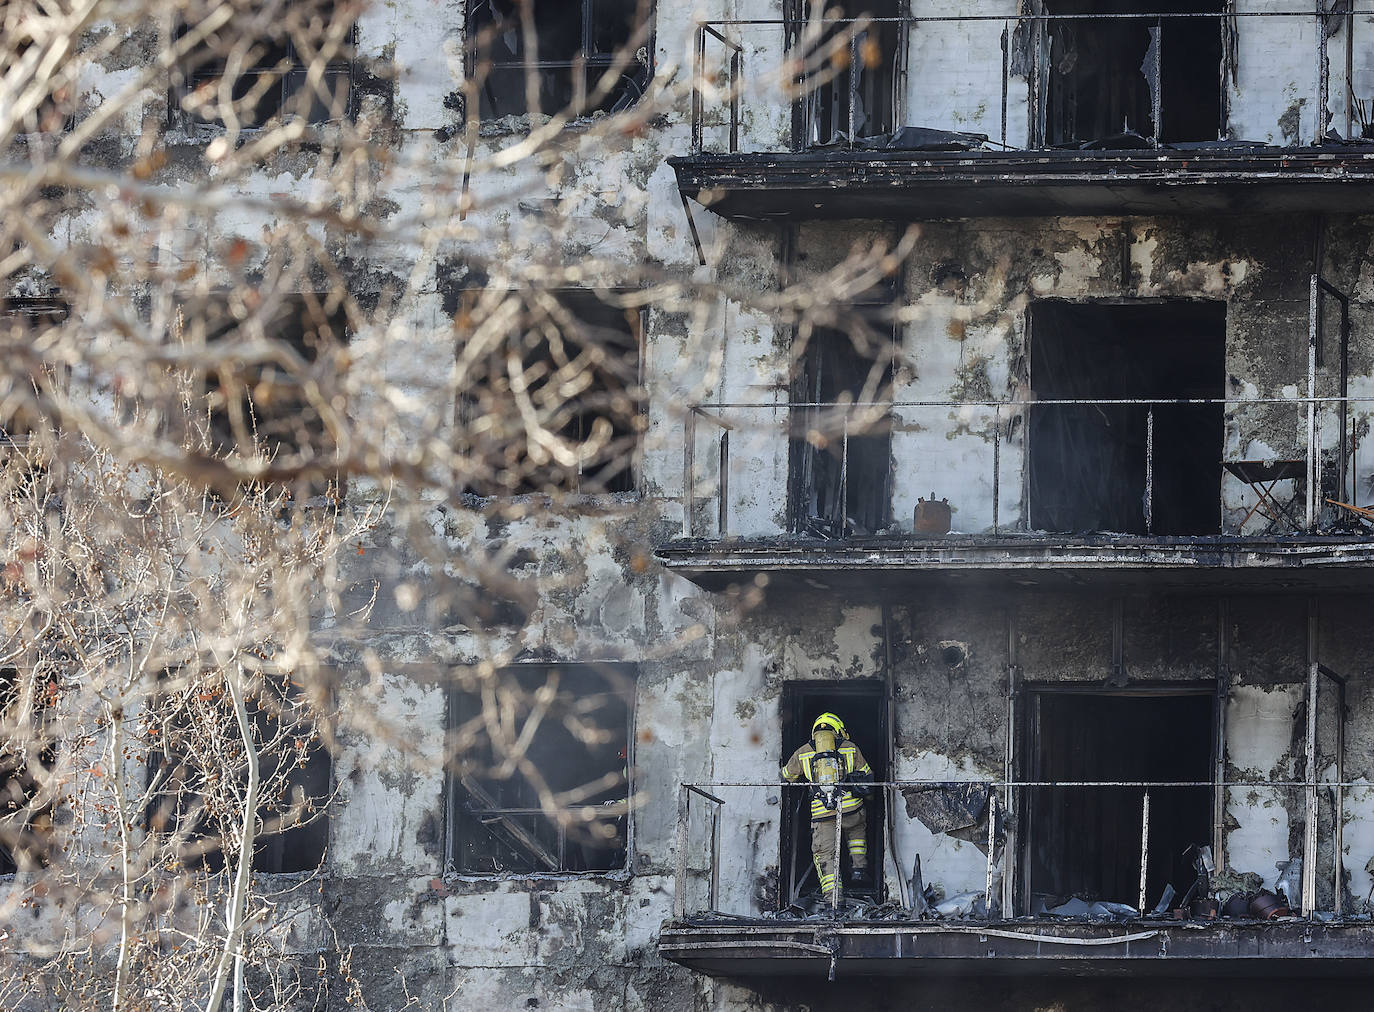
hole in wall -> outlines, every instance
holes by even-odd
[[[962,666],[967,658],[967,651],[963,644],[956,643],[941,643],[940,655],[942,660],[948,667],[955,668]]]
[[[960,265],[953,263],[943,263],[936,266],[932,272],[932,280],[936,289],[942,295],[959,296],[963,295],[967,288],[968,280],[966,272]]]

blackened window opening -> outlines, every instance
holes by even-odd
[[[338,295],[307,293],[278,298],[275,307],[241,319],[224,299],[212,299],[183,308],[182,337],[192,343],[219,344],[226,341],[252,345],[262,337],[285,344],[294,356],[244,360],[232,355],[229,364],[212,370],[206,377],[207,397],[203,448],[216,456],[266,457],[281,473],[300,473],[306,476],[297,491],[306,495],[343,496],[346,477],[335,469],[337,448],[329,415],[340,403],[329,388],[329,378],[336,375],[336,357],[348,340],[346,308]]]
[[[2,667],[0,671],[0,875],[41,866],[46,858],[52,827],[51,803],[48,799],[50,775],[57,762],[56,745],[46,727],[48,710],[56,694],[55,685],[12,667]]]
[[[484,119],[537,112],[552,113],[569,110],[575,115],[622,110],[634,104],[645,93],[651,76],[652,42],[641,29],[651,14],[653,5],[642,0],[530,0],[535,45],[527,48],[519,0],[469,0],[467,19],[471,71],[478,82],[479,116]],[[528,81],[533,74],[538,110],[529,109]],[[603,77],[613,75],[603,91]]]
[[[810,739],[813,721],[823,713],[834,713],[844,721],[847,733],[872,768],[874,782],[888,780],[888,726],[883,684],[875,681],[810,681],[784,683],[781,709],[783,746],[777,765],[785,763],[795,749]],[[797,899],[819,889],[812,860],[809,791],[803,787],[784,788],[783,821],[780,837],[782,874],[780,908],[785,908]],[[865,810],[870,873],[882,869],[884,804],[876,790],[865,804]],[[859,892],[882,894],[883,883],[875,879]],[[848,853],[842,845],[842,865],[849,868]],[[856,894],[852,888],[846,888],[846,895]]]
[[[450,733],[455,756],[450,773],[450,862],[455,871],[466,874],[543,874],[563,872],[609,872],[627,867],[630,722],[633,699],[633,669],[626,665],[523,664],[498,671],[487,693],[477,678],[460,679],[450,699]],[[523,731],[534,728],[522,750],[517,745]],[[509,740],[492,731],[493,725],[512,731]]]
[[[855,5],[854,14],[847,14],[848,6],[825,6],[820,15],[822,19],[849,19],[825,24],[817,36],[803,36],[808,16],[821,0],[789,0],[787,10],[791,36],[803,45],[798,54],[805,67],[801,84],[805,146],[821,145],[890,133],[896,129],[894,81],[903,25],[882,19],[895,19],[902,14],[900,0],[869,0]],[[865,27],[856,31],[855,16],[873,18]]]
[[[1213,750],[1214,695],[1208,691],[1179,694],[1146,690],[1129,694],[1089,692],[1039,691],[1032,693],[1029,776],[1035,782],[1107,782],[1204,783],[1210,781]],[[1026,789],[1028,909],[1034,914],[1072,897],[1138,906],[1144,787],[1039,787]],[[1164,787],[1150,788],[1150,821],[1146,882],[1147,906],[1156,903],[1168,884],[1182,897],[1196,879],[1189,847],[1211,844],[1211,787]]]
[[[1225,303],[1179,302],[1126,305],[1043,301],[1031,305],[1030,378],[1038,402],[1029,410],[1028,490],[1030,528],[1050,532],[1184,535],[1199,536],[1220,533],[1220,484],[1224,418],[1222,405],[1157,404],[1153,408],[1153,440],[1149,434],[1151,408],[1144,404],[1052,404],[1055,399],[1083,400],[1221,398],[1224,394],[1225,354]]]
[[[332,29],[338,13],[332,0],[311,0],[292,4],[289,17],[272,25],[269,32],[252,39],[243,38],[244,20],[235,18],[194,47],[173,71],[173,91],[169,109],[182,111],[188,124],[224,125],[224,118],[216,107],[224,98],[221,92],[226,73],[236,67],[238,73],[230,82],[228,98],[241,127],[256,128],[279,116],[303,116],[308,123],[319,123],[351,114],[353,25],[346,32],[349,50],[333,52],[321,62],[319,78],[312,86],[308,78],[315,53],[337,33]],[[174,36],[179,40],[188,33],[188,24],[178,24]]]
[[[4,354],[12,374],[27,371],[26,382],[15,382],[4,401],[4,410],[0,415],[0,464],[5,460],[3,453],[6,448],[26,449],[43,425],[44,413],[41,403],[55,378],[53,370],[40,362],[33,348],[40,343],[48,343],[46,336],[50,330],[63,324],[68,317],[68,307],[59,300],[50,298],[11,298],[0,300],[0,351]]]
[[[472,467],[467,489],[476,495],[497,496],[537,493],[626,493],[637,489],[639,440],[645,424],[641,366],[643,332],[641,309],[618,304],[622,293],[575,289],[504,292],[522,303],[507,333],[487,353],[475,358],[467,355],[466,333],[461,333],[458,351],[461,374],[458,402],[457,448]],[[480,290],[464,293],[458,315],[460,333],[485,318],[492,306]],[[560,444],[556,452],[542,436],[553,435]]]
[[[150,830],[174,837],[181,845],[179,857],[184,867],[218,872],[226,867],[223,841],[237,834],[242,806],[221,807],[226,794],[220,778],[229,777],[236,786],[232,794],[240,797],[247,784],[247,768],[240,731],[223,684],[213,678],[160,701],[150,737],[159,745],[148,754],[149,799],[144,822]],[[251,869],[264,874],[298,873],[317,869],[325,858],[329,834],[327,806],[332,786],[332,760],[309,713],[300,705],[301,688],[287,680],[268,676],[257,685],[258,696],[244,699],[259,763],[260,791]]]
[[[1221,0],[1051,0],[1045,4],[1048,14],[1213,14],[1217,17],[1186,17],[1048,20],[1045,134],[1049,145],[1139,146],[1139,137],[1167,143],[1216,141],[1221,134],[1223,33]],[[1154,123],[1157,97],[1161,123]]]
[[[792,444],[793,529],[829,538],[876,533],[889,524],[891,456],[890,412],[872,403],[891,399],[893,350],[889,325],[875,310],[876,321],[848,330],[818,328],[812,332],[802,357],[794,397]],[[879,307],[860,307],[862,316]]]

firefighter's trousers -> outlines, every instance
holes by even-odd
[[[828,899],[833,899],[840,870],[839,855],[836,848],[835,816],[811,821],[812,852],[822,891]],[[840,846],[847,848],[854,869],[865,869],[867,864],[866,817],[864,809],[861,805],[856,811],[843,815],[841,821]]]

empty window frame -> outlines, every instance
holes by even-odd
[[[477,83],[480,117],[486,119],[532,112],[586,114],[598,111],[618,111],[633,105],[643,95],[652,74],[653,38],[643,30],[652,16],[653,5],[647,0],[530,0],[528,24],[522,18],[520,0],[469,0],[466,24],[469,42],[469,72]],[[530,109],[531,84],[538,109]]]
[[[13,667],[0,667],[0,875],[42,865],[45,858],[52,829],[50,775],[56,764],[56,747],[48,727],[48,711],[56,690],[45,681]]]
[[[13,453],[22,454],[29,450],[42,423],[43,413],[40,402],[53,379],[52,372],[40,364],[32,349],[55,327],[60,326],[68,317],[68,307],[59,300],[50,298],[12,298],[0,300],[0,349],[11,366],[13,387],[0,391],[0,464]],[[21,379],[25,358],[32,360],[26,380]]]
[[[469,468],[468,492],[488,496],[540,493],[623,493],[637,490],[639,441],[645,425],[642,367],[643,322],[641,309],[618,304],[623,293],[575,289],[487,290],[471,290],[462,295],[457,319],[459,379],[456,443]],[[483,332],[494,323],[502,332],[493,336]]]
[[[876,533],[890,524],[891,468],[890,410],[880,404],[891,399],[897,330],[885,303],[856,306],[850,312],[852,322],[843,327],[814,328],[800,353],[792,400],[790,490],[792,530],[829,538]]]
[[[1045,11],[1052,15],[1098,15],[1161,14],[1160,18],[1072,17],[1044,22],[1042,84],[1044,91],[1044,135],[1047,145],[1141,146],[1143,139],[1167,143],[1216,141],[1223,133],[1222,65],[1226,22],[1222,15],[1222,0],[1046,0]]]
[[[231,349],[223,365],[211,365],[204,376],[203,412],[192,418],[191,445],[217,456],[267,457],[276,474],[308,474],[304,489],[309,494],[342,495],[344,477],[334,472],[336,412],[340,406],[330,375],[348,338],[346,310],[339,295],[307,293],[278,297],[258,311],[247,313],[224,297],[190,301],[180,308],[177,337],[194,346],[220,347],[229,342],[246,345],[265,340],[283,342],[291,354],[244,359]]]
[[[1029,780],[1040,783],[1209,783],[1213,776],[1216,692],[1213,684],[1189,684],[1111,691],[1063,685],[1028,686],[1023,766]],[[1026,913],[1040,913],[1072,897],[1138,906],[1144,787],[1026,787],[1023,797],[1025,823],[1021,904]],[[1146,866],[1146,903],[1153,905],[1170,883],[1181,897],[1196,879],[1189,848],[1213,843],[1212,787],[1151,787],[1150,824]]]
[[[897,65],[902,55],[904,25],[890,20],[903,15],[902,0],[864,0],[852,5],[833,5],[824,0],[784,0],[789,42],[802,61],[798,123],[805,147],[886,134],[895,130]],[[860,29],[855,16],[865,16],[873,20]],[[820,19],[820,31],[808,30],[808,23],[815,25],[813,15]]]
[[[1223,412],[1221,404],[1104,404],[1091,401],[1121,400],[1221,399],[1225,391],[1225,304],[1220,302],[1074,303],[1046,300],[1030,306],[1030,381],[1037,400],[1028,413],[1027,492],[1032,530],[1066,533],[1102,533],[1200,536],[1219,534]]]
[[[634,667],[626,664],[523,664],[498,670],[487,683],[471,672],[459,676],[450,696],[449,865],[458,874],[498,875],[503,874],[537,875],[564,872],[610,872],[627,868],[629,840],[629,779]]]
[[[217,872],[226,866],[221,841],[235,836],[243,812],[242,794],[247,784],[246,756],[240,731],[221,678],[216,675],[184,682],[169,674],[166,689],[155,701],[149,724],[149,739],[155,746],[149,753],[147,823],[151,830],[168,834],[176,843],[182,865]],[[259,763],[260,789],[252,863],[253,871],[273,874],[312,871],[322,863],[326,852],[329,826],[326,809],[331,790],[332,765],[310,709],[302,704],[302,689],[284,677],[267,676],[254,684],[255,695],[245,700]]]
[[[169,109],[187,125],[225,125],[225,106],[231,106],[239,127],[259,128],[275,117],[302,116],[312,124],[345,117],[351,113],[354,31],[352,4],[327,0],[297,0],[283,3],[273,18],[265,8],[257,19],[236,16],[189,50],[173,72],[173,91]],[[196,24],[188,17],[173,32],[179,43]],[[315,81],[310,80],[312,65],[319,64]]]

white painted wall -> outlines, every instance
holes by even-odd
[[[912,4],[912,13],[918,17],[952,18],[977,16],[981,20],[920,22],[911,28],[904,124],[988,135],[990,139],[1016,148],[1026,143],[1028,126],[1027,79],[1006,73],[1006,135],[1002,134],[1003,32],[1009,45],[1017,24],[1018,7],[1014,0],[995,0],[972,7],[957,0],[918,0]]]

